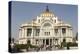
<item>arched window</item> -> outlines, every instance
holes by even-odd
[[[46,23],[45,22],[44,27],[50,27],[52,25],[50,23]]]
[[[40,23],[40,19],[39,18],[38,23]]]
[[[54,20],[54,23],[56,23],[56,20]]]

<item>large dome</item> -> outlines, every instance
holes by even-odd
[[[53,13],[49,11],[48,6],[47,6],[46,10],[39,15],[42,17],[53,17],[55,15]]]

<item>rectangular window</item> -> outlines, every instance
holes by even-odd
[[[58,33],[58,29],[53,30],[56,32],[54,33]]]
[[[58,29],[54,29],[55,35],[56,37],[58,33]]]
[[[50,32],[44,32],[45,36],[49,36],[50,34]]]
[[[36,29],[36,36],[39,36],[40,30],[41,29]]]
[[[31,36],[32,30],[32,28],[28,28],[27,31],[27,36]]]
[[[62,33],[66,33],[66,28],[62,28]]]
[[[50,35],[50,31],[49,34],[47,35]]]

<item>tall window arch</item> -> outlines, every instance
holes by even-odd
[[[42,26],[47,27],[51,27],[51,24],[50,23],[46,23]]]

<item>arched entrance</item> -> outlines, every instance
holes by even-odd
[[[27,44],[31,44],[30,39],[29,41],[28,39]]]
[[[52,41],[53,41],[51,37],[54,31],[53,32],[54,27],[53,29],[53,23],[49,20],[47,20],[43,22],[40,30],[41,34],[40,32],[40,36],[44,36],[43,39],[43,44],[48,45],[52,45]]]
[[[49,39],[46,39],[46,45],[49,45]]]

